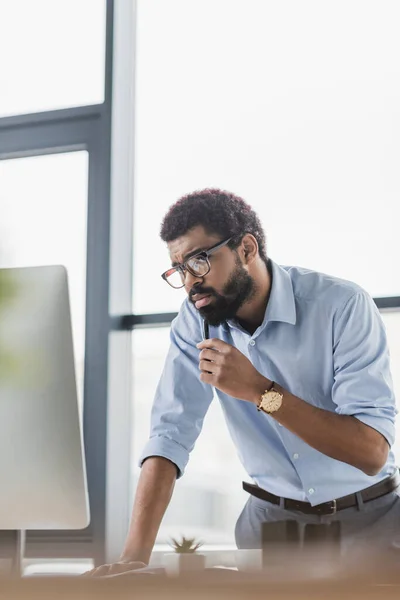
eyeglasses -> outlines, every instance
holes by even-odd
[[[184,287],[185,283],[185,272],[187,271],[196,277],[203,277],[208,274],[211,268],[210,262],[208,257],[231,241],[232,237],[231,237],[213,246],[207,250],[201,252],[191,257],[182,264],[172,268],[163,273],[161,276],[170,286],[176,289]]]

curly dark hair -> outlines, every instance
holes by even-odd
[[[191,193],[182,197],[170,207],[162,222],[160,236],[163,241],[168,242],[176,239],[195,227],[201,225],[209,235],[217,235],[224,239],[229,237],[233,238],[229,244],[232,249],[238,246],[243,236],[247,233],[253,234],[258,243],[259,255],[267,265],[266,242],[265,235],[259,218],[253,209],[240,197],[232,193],[215,188],[210,188]]]

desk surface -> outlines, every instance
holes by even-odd
[[[207,570],[202,575],[170,579],[163,576],[145,575],[128,576],[105,579],[91,579],[68,577],[29,578],[18,580],[0,580],[0,597],[9,600],[78,600],[121,600],[137,598],[140,593],[140,600],[159,600],[161,595],[163,600],[203,600],[253,600],[267,597],[281,600],[292,599],[295,595],[297,600],[368,600],[398,600],[400,588],[400,574],[385,575],[381,580],[368,581],[355,578],[346,580],[329,580],[314,582],[273,583],[264,580],[259,576],[249,576],[244,577],[236,572],[223,572],[216,570],[212,572]]]

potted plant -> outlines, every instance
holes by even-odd
[[[185,538],[183,535],[181,541],[172,538],[170,545],[174,549],[174,553],[168,553],[164,555],[164,566],[168,575],[177,576],[184,573],[200,571],[204,570],[205,566],[205,554],[196,553],[201,546],[203,542],[198,542],[193,538]]]

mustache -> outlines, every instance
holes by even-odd
[[[215,295],[215,294],[214,290],[210,289],[201,288],[197,288],[195,289],[190,291],[189,294],[189,299],[192,301],[193,296],[197,294],[202,294],[206,295],[207,294],[211,295]]]

